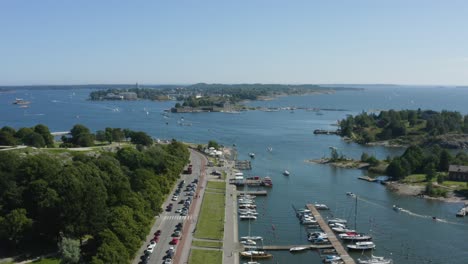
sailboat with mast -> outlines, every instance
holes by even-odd
[[[372,238],[370,235],[362,234],[354,232],[352,233],[346,233],[338,235],[344,240],[353,241],[359,241],[354,244],[350,244],[346,246],[350,250],[369,250],[374,249],[376,245],[373,242],[369,241],[365,241],[367,240],[371,240]],[[354,225],[354,230],[357,230],[357,218],[358,198],[359,197],[355,196],[355,208],[354,221],[355,227]]]

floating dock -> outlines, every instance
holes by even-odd
[[[308,244],[306,245],[265,245],[260,247],[254,246],[250,247],[248,246],[244,246],[245,249],[258,249],[265,250],[276,251],[289,250],[294,247],[303,247],[307,248],[311,250],[322,249],[329,249],[334,247],[330,244],[322,245],[314,245]]]
[[[378,179],[371,178],[367,176],[362,176],[358,177],[358,179],[363,180],[370,182],[376,182],[377,180]]]
[[[235,163],[235,168],[239,170],[250,170],[252,169],[251,165],[251,161],[247,160],[236,160]]]
[[[355,264],[355,263],[354,259],[350,257],[350,256],[341,243],[335,235],[335,234],[327,224],[313,204],[306,204],[307,208],[309,209],[323,231],[324,232],[328,235],[328,240],[330,241],[331,245],[342,259],[345,264]]]

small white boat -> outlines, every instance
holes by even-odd
[[[464,207],[460,209],[456,214],[457,217],[462,217],[466,216],[467,212],[466,208]]]
[[[392,209],[393,207],[393,210],[398,211],[400,211],[404,209],[396,205],[393,205]]]
[[[239,214],[244,215],[258,215],[258,212],[254,210],[244,209],[239,209]],[[247,210],[245,211],[240,211],[242,210]]]
[[[373,242],[367,241],[363,241],[365,242],[356,242],[355,244],[351,244],[347,245],[347,248],[350,250],[370,250],[375,248],[375,244]]]
[[[240,215],[240,219],[243,220],[250,220],[248,219],[256,220],[257,218],[257,217],[253,215],[249,215],[245,214],[247,215]]]
[[[323,204],[315,203],[314,206],[317,210],[329,210],[329,207],[327,205]]]
[[[294,248],[290,248],[289,252],[290,250],[291,253],[303,251],[310,248],[306,247],[293,247]]]
[[[249,152],[249,156],[252,158],[254,158],[255,157],[255,153],[251,152],[250,154]]]
[[[345,233],[339,234],[339,236],[342,240],[349,241],[363,241],[370,240],[373,238],[369,235],[356,233],[354,232],[347,232],[349,233]]]
[[[290,174],[291,173],[287,170],[286,169],[283,173],[284,176],[289,176]]]
[[[359,258],[357,260],[359,264],[392,264],[394,260],[386,258],[372,255],[371,258],[367,259],[363,259]]]
[[[263,237],[259,236],[244,236],[240,238],[243,240],[263,240]]]
[[[239,242],[242,244],[248,246],[255,246],[257,244],[254,240],[246,239],[248,240],[243,240]]]
[[[269,147],[267,148],[268,152],[272,152],[273,150],[273,148],[271,147]]]
[[[335,223],[347,224],[347,220],[338,218],[332,218],[334,219],[329,219],[328,222],[328,224]]]
[[[351,192],[347,192],[346,194],[347,196],[356,197],[356,195],[355,194]]]
[[[337,261],[340,261],[342,258],[340,256],[336,255],[326,255],[324,259],[324,262],[327,263],[333,263]]]

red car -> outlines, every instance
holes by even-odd
[[[159,236],[155,236],[153,239],[154,242],[158,243],[159,241]]]
[[[162,235],[161,234],[161,230],[157,230],[154,234],[156,236]]]
[[[171,242],[169,243],[172,245],[177,245],[179,240],[177,238],[173,238]]]

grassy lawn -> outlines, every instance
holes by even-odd
[[[225,209],[224,204],[225,198],[224,194],[212,193],[206,192],[204,196],[200,215],[199,219],[194,236],[197,238],[216,239],[223,239],[224,223]]]
[[[189,259],[189,264],[217,264],[222,263],[222,251],[206,250],[192,249],[191,252]]]
[[[426,175],[424,174],[412,174],[410,175],[409,175],[404,179],[401,181],[404,183],[421,183],[426,181]]]
[[[222,242],[218,241],[201,241],[193,240],[192,243],[193,246],[202,247],[219,248],[221,248],[223,244]]]
[[[450,181],[445,181],[441,184],[444,186],[458,190],[466,189],[468,187],[466,183],[467,182]]]
[[[60,263],[60,259],[56,258],[46,258],[39,260],[38,260],[31,263],[40,264],[58,264]]]
[[[225,191],[226,185],[226,183],[225,182],[209,181],[208,180],[207,188],[214,189],[221,189]]]

